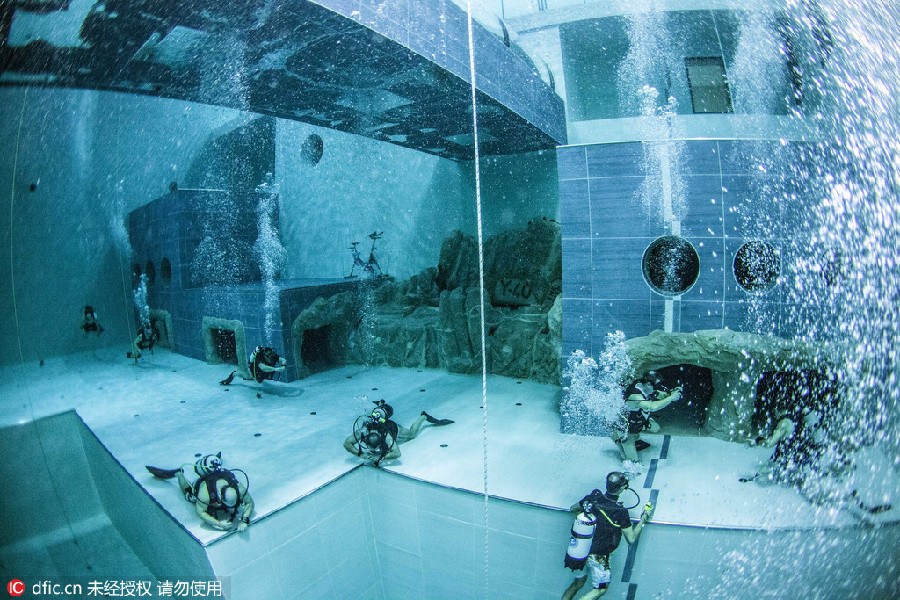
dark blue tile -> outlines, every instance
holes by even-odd
[[[583,350],[586,354],[591,354],[592,312],[592,300],[568,299],[563,298],[563,345],[564,355],[568,355],[574,350]]]
[[[785,338],[789,339],[803,336],[807,336],[810,332],[810,323],[818,323],[819,314],[814,315],[811,313],[819,313],[819,307],[806,304],[781,304],[781,317],[779,322],[778,335]]]
[[[724,260],[724,245],[722,239],[706,238],[686,238],[692,245],[697,253],[699,260],[699,271],[697,279],[693,286],[681,296],[683,300],[704,301],[721,301],[723,297]]]
[[[644,250],[650,242],[650,238],[602,239],[593,240],[592,257],[593,272],[592,283],[593,298],[597,299],[622,300],[649,300],[651,292],[643,277],[641,261]]]
[[[580,180],[565,180],[559,182],[559,195],[560,215],[563,238],[589,238],[591,234],[590,211],[588,189],[588,180],[582,179]]]
[[[758,176],[736,176],[731,175],[723,177],[724,233],[726,237],[765,239],[780,238],[782,217],[781,202],[774,195],[770,179]]]
[[[686,237],[721,237],[723,233],[723,196],[720,176],[691,176],[684,178],[685,190],[683,213],[681,220],[681,234]],[[666,232],[661,229],[654,229],[654,235],[661,235]]]
[[[651,304],[649,296],[645,301],[629,300],[596,301],[594,308],[593,345],[599,352],[604,346],[607,334],[622,331],[627,339],[649,335],[652,330],[660,328],[658,321],[651,318]]]
[[[850,271],[849,258],[839,249],[806,240],[800,240],[784,244],[782,251],[782,270],[784,281],[782,293],[782,301],[787,303],[828,302]]]
[[[603,144],[586,146],[587,170],[588,176],[592,178],[607,177],[640,177],[644,175],[644,156],[643,145],[637,141],[627,143]]]
[[[749,321],[748,312],[749,305],[746,301],[734,302],[730,301],[723,303],[725,312],[724,327],[736,331],[751,332],[748,326]]]
[[[680,164],[684,165],[686,173],[694,175],[720,175],[720,161],[719,150],[716,142],[710,141],[689,141],[684,143],[680,153]]]
[[[725,310],[723,302],[694,301],[682,300],[680,303],[680,330],[683,334],[701,330],[716,329],[721,329],[723,325],[724,314]]]
[[[722,173],[737,175],[764,175],[774,170],[776,173],[780,168],[780,163],[791,159],[794,154],[778,141],[758,140],[750,141],[725,141],[719,142],[721,155]]]
[[[565,147],[557,149],[558,176],[560,180],[571,179],[583,179],[587,178],[587,168],[585,146],[576,146],[574,147]]]
[[[816,185],[809,185],[809,182],[800,182],[786,181],[781,188],[775,200],[781,205],[781,216],[779,232],[779,237],[802,241],[810,229],[822,223],[822,200]],[[825,212],[826,216],[831,213],[830,209]]]
[[[576,240],[562,239],[563,298],[578,298],[591,299],[591,240]]]
[[[591,179],[589,189],[591,204],[591,224],[594,237],[645,238],[650,237],[650,224],[648,211],[643,204],[640,195],[642,179],[631,177],[618,179]]]
[[[753,298],[745,303],[746,315],[744,323],[745,331],[765,336],[779,335],[781,331],[782,307],[780,303],[767,301],[767,298]]]

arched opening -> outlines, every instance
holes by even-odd
[[[665,433],[681,435],[700,435],[706,421],[713,390],[712,373],[709,368],[688,364],[679,364],[656,369],[657,374],[662,378],[662,385],[670,390],[683,385],[682,399],[653,414],[663,426]]]
[[[304,142],[301,148],[301,155],[304,161],[309,164],[314,165],[318,164],[322,157],[324,152],[324,143],[322,138],[316,134],[310,134]]]
[[[168,258],[164,257],[161,261],[161,267],[160,265],[161,275],[161,281],[164,286],[170,286],[172,277],[172,270],[171,263]]]
[[[249,377],[245,330],[243,325],[240,321],[204,316],[202,323],[202,337],[205,348],[206,359],[209,364],[227,364],[236,365],[238,371],[244,376]]]
[[[331,329],[331,325],[327,325],[313,329],[308,329],[303,332],[303,338],[301,344],[301,357],[303,362],[309,370],[311,374],[328,370],[331,365],[329,358],[329,333]]]
[[[213,328],[209,331],[212,335],[213,349],[216,357],[220,363],[237,365],[237,354],[235,332],[232,330]]]

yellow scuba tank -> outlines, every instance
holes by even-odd
[[[565,566],[571,568],[578,569],[582,568],[590,551],[591,544],[597,521],[593,514],[581,512],[577,515],[573,523],[571,530],[571,536],[568,549],[565,560]]]

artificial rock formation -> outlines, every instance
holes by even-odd
[[[320,298],[294,321],[292,332],[298,358],[304,330],[329,326],[329,361],[333,364],[366,364],[424,368],[441,368],[460,373],[481,373],[482,364],[481,312],[477,243],[473,237],[456,231],[443,242],[437,266],[424,270],[405,281],[361,281],[356,291],[338,294],[328,299]],[[485,275],[485,342],[488,371],[495,374],[557,384],[560,380],[561,328],[561,249],[559,224],[543,219],[532,221],[526,228],[504,232],[487,240],[484,251]],[[306,377],[310,371],[298,360],[297,377]]]
[[[707,434],[727,440],[741,439],[751,434],[751,422],[756,400],[757,383],[765,371],[787,371],[800,369],[825,370],[831,362],[821,348],[780,338],[726,330],[704,330],[691,333],[669,333],[654,331],[648,336],[626,340],[627,351],[637,375],[672,365],[690,364],[711,369],[712,374],[713,392],[704,429]]]

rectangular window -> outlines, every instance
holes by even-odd
[[[723,59],[720,57],[685,58],[688,81],[691,93],[692,104],[694,113],[729,113],[733,112],[730,94]]]

